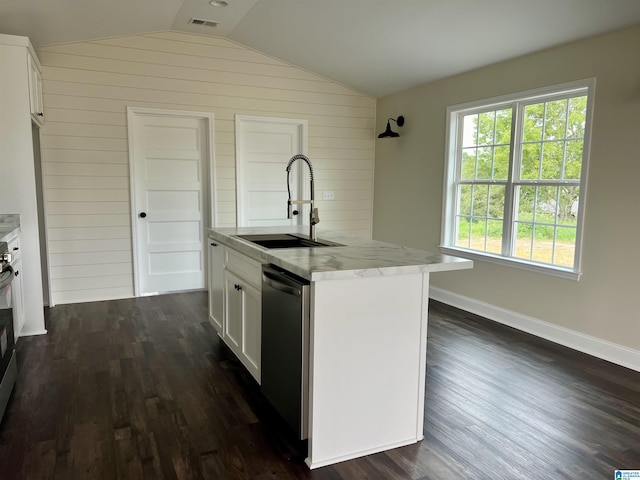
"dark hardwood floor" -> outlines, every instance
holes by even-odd
[[[430,312],[424,442],[311,471],[303,464],[304,446],[290,440],[284,427],[261,397],[256,384],[217,337],[207,320],[206,293],[185,294],[59,306],[46,312],[48,336],[21,338],[18,344],[20,378],[0,429],[0,479],[302,479],[325,480],[380,479],[611,479],[615,469],[640,469],[640,374],[527,335],[478,317],[432,301]]]

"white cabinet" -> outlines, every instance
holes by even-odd
[[[222,336],[224,325],[224,278],[225,256],[225,247],[217,242],[209,241],[209,312],[209,321],[217,332]]]
[[[225,292],[226,318],[223,338],[239,359],[260,384],[261,336],[261,292],[249,283],[226,269],[225,274]]]
[[[12,256],[12,260],[11,265],[14,271],[15,276],[11,286],[13,310],[13,314],[14,334],[17,339],[20,335],[24,326],[25,318],[23,286],[22,264],[20,246],[20,238],[19,236],[8,242],[8,249]]]
[[[30,110],[29,54],[35,56],[28,38],[24,37],[0,34],[0,161],[4,183],[0,191],[0,206],[2,213],[20,214],[20,248],[22,252],[19,278],[23,276],[27,279],[22,284],[24,299],[24,325],[19,334],[26,335],[46,334],[44,316],[42,279],[42,267],[40,253],[40,240],[38,220],[38,194],[36,188],[36,171],[34,153],[33,123]]]
[[[20,336],[25,322],[23,287],[22,274],[22,264],[21,259],[17,261],[13,262],[14,273],[15,277],[12,283],[12,294],[14,322],[14,334],[16,338]]]
[[[242,332],[241,359],[246,367],[254,377],[259,384],[261,381],[261,348],[262,304],[261,291],[248,284],[242,284]]]
[[[225,295],[225,318],[223,338],[227,344],[234,352],[238,356],[240,356],[242,339],[242,318],[243,310],[242,305],[243,301],[242,286],[242,280],[232,273],[227,270],[224,273]]]
[[[30,113],[35,122],[41,125],[44,121],[44,113],[42,95],[42,88],[41,71],[36,59],[28,52],[28,70]]]
[[[210,320],[225,342],[256,380],[260,384],[261,344],[261,264],[229,247],[224,247],[211,240],[209,250],[209,312]]]

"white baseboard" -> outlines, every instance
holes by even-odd
[[[553,342],[625,367],[640,372],[640,351],[591,336],[547,322],[499,307],[435,287],[430,286],[430,297],[435,300],[514,328],[537,336]]]
[[[28,336],[44,335],[48,333],[46,329],[41,329],[43,330],[26,331],[22,331],[18,337],[18,338]]]

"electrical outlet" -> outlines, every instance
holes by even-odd
[[[334,200],[334,191],[323,191],[323,194],[322,199],[325,200]]]

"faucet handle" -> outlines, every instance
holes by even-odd
[[[318,208],[312,208],[310,219],[311,225],[315,225],[319,223],[320,221],[318,212]]]

